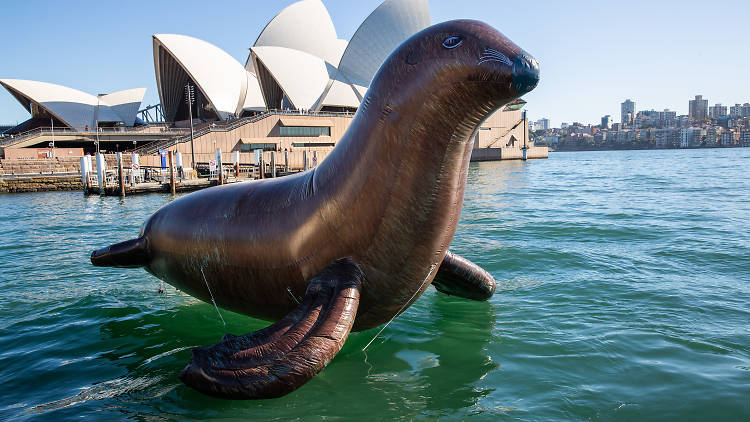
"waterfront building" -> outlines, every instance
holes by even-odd
[[[694,100],[689,101],[689,118],[695,121],[700,121],[705,120],[708,116],[708,100],[703,99],[702,95],[696,95]]]
[[[604,128],[609,129],[611,128],[613,122],[612,121],[611,115],[606,115],[601,118],[601,126],[604,130]]]
[[[254,114],[267,109],[283,109],[325,111],[356,111],[377,70],[388,55],[404,40],[431,24],[427,0],[387,0],[372,12],[358,28],[349,42],[339,39],[328,11],[320,0],[303,0],[286,7],[266,25],[250,49],[250,54],[244,66],[218,47],[204,41],[184,35],[170,34],[157,34],[153,36],[154,63],[158,90],[165,118],[168,122],[180,122],[189,118],[184,85],[190,84],[196,87],[194,117],[204,121],[225,120]]]
[[[656,148],[676,148],[680,146],[680,136],[681,132],[680,129],[674,128],[663,128],[659,129],[654,129],[652,134]]]
[[[136,122],[136,116],[147,88],[138,88],[107,94],[92,95],[72,88],[45,82],[16,79],[0,79],[0,84],[13,95],[24,108],[31,114],[31,118],[6,132],[12,134],[24,132],[41,127],[55,126],[61,128],[95,131],[97,127],[117,127],[121,126],[132,127]]]
[[[721,127],[713,126],[709,126],[706,130],[704,141],[706,146],[716,146],[720,145]]]
[[[543,137],[543,141],[548,145],[554,145],[556,146],[559,142],[560,137],[556,135],[551,135]]]
[[[730,130],[726,130],[720,133],[720,145],[726,147],[735,145],[735,133]]]
[[[739,146],[744,147],[750,147],[750,128],[748,127],[744,127],[746,128],[741,129],[739,138],[737,142]]]
[[[629,99],[626,99],[621,105],[621,125],[628,125],[632,124],[635,116],[635,103]]]
[[[705,130],[701,128],[693,127],[681,129],[680,134],[680,148],[691,148],[700,146]]]

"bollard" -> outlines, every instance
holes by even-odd
[[[90,193],[91,189],[91,174],[93,170],[92,160],[90,154],[86,154],[85,159],[86,159],[85,164],[86,162],[86,173],[87,177],[86,182],[86,189],[87,193]]]
[[[176,191],[175,174],[173,163],[173,158],[174,152],[169,150],[168,155],[169,166],[170,182],[170,186],[172,195],[175,195]]]
[[[86,193],[87,189],[87,177],[88,175],[86,167],[86,161],[85,157],[82,156],[80,159],[80,165],[82,181],[82,185],[84,193]]]
[[[100,194],[103,195],[105,194],[106,176],[106,166],[104,157],[101,153],[97,153],[96,157],[97,167],[97,176],[99,187]]]
[[[181,179],[185,178],[184,177],[184,174],[182,157],[182,153],[181,152],[177,152],[175,153],[177,172],[177,177]]]
[[[220,185],[224,184],[223,167],[221,152],[221,151],[220,147],[216,152],[216,157],[218,176],[218,181],[219,185]]]
[[[125,197],[125,188],[124,173],[123,168],[122,153],[117,151],[117,155],[118,177],[120,191],[120,195],[121,197]]]
[[[131,185],[135,186],[135,181],[137,177],[140,180],[140,170],[139,155],[136,153],[132,153],[131,176]]]

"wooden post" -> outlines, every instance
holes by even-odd
[[[307,151],[305,150],[303,150],[303,171],[306,171],[308,168]]]
[[[172,195],[175,195],[176,191],[175,173],[173,165],[173,158],[174,152],[169,150],[168,154],[169,168],[170,179],[170,183],[171,191]]]
[[[276,177],[275,155],[275,152],[273,151],[271,151],[270,161],[271,169],[271,177],[274,178]]]
[[[125,197],[125,186],[123,166],[122,153],[117,151],[118,178],[119,180],[120,195],[121,197]]]
[[[265,164],[263,155],[261,152],[260,156],[259,165],[258,167],[259,171],[259,179],[264,179],[265,177]]]
[[[284,150],[284,158],[285,172],[289,173],[289,151]]]

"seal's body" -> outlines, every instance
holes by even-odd
[[[477,21],[452,21],[430,27],[407,40],[387,59],[373,81],[349,129],[325,161],[310,171],[289,177],[222,186],[190,194],[163,207],[145,223],[140,238],[93,253],[91,261],[98,265],[145,266],[152,274],[205,301],[213,296],[219,306],[272,321],[294,314],[300,299],[315,279],[325,273],[329,280],[358,279],[357,285],[347,285],[347,293],[334,289],[330,294],[352,299],[354,290],[359,301],[350,302],[337,326],[348,325],[340,344],[350,329],[367,329],[384,323],[411,304],[445,266],[459,267],[444,283],[474,277],[490,296],[495,288],[490,276],[464,260],[444,261],[459,218],[475,131],[494,110],[532,89],[538,80],[538,67],[533,59],[491,27]],[[211,394],[233,397],[254,396],[255,387],[242,386],[242,392],[196,387]],[[327,306],[338,306],[335,298],[321,311],[319,326],[324,326]],[[331,264],[342,258],[349,260],[331,272]],[[255,340],[231,347],[256,347]],[[216,359],[201,363],[216,368]]]

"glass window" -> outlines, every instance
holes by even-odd
[[[335,146],[335,143],[331,142],[296,142],[292,144],[292,146],[298,148],[322,147],[331,147]]]
[[[260,149],[266,151],[276,151],[276,144],[272,143],[251,143],[249,144],[244,144],[240,146],[240,152],[251,152],[255,150]]]
[[[326,136],[330,136],[330,127],[317,127],[295,126],[280,126],[280,136],[285,137],[309,137]]]

